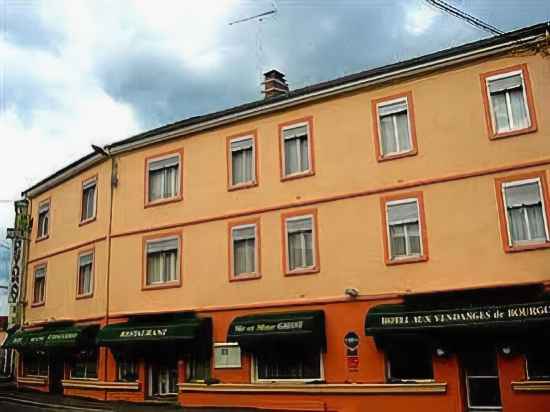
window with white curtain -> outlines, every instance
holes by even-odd
[[[79,256],[78,288],[78,296],[83,296],[92,294],[93,280],[93,252],[89,252]]]
[[[311,268],[315,265],[314,251],[313,216],[301,216],[303,217],[291,218],[286,220],[288,268],[291,271],[295,270]]]
[[[257,273],[256,262],[256,233],[257,229],[255,224],[232,227],[233,259],[233,274],[237,277],[244,274],[252,274]]]
[[[419,256],[422,254],[422,245],[420,233],[420,226],[418,200],[415,198],[395,201],[386,203],[386,208],[389,240],[390,246],[390,255],[391,259],[396,259]]]
[[[232,139],[230,143],[231,159],[231,184],[234,186],[250,183],[254,183],[256,178],[255,163],[255,149],[254,140],[252,137]]]
[[[83,188],[82,196],[81,217],[82,222],[95,218],[96,208],[96,179],[92,179],[84,183]]]
[[[408,103],[407,98],[401,98],[401,99],[380,103],[377,106],[379,121],[381,155],[384,156],[409,152],[412,150],[412,144],[409,124]]]
[[[33,299],[33,303],[37,304],[38,303],[43,303],[45,300],[46,275],[46,266],[40,266],[35,269],[34,276]]]
[[[525,86],[522,71],[518,71],[497,76],[494,76],[487,79],[487,85],[490,98],[490,102],[493,125],[496,133],[500,133],[527,128],[530,126],[530,120],[525,90]]]
[[[70,375],[71,379],[97,379],[97,370],[98,356],[97,349],[90,349],[88,350],[83,350],[76,354],[73,359],[70,366]]]
[[[38,219],[37,238],[43,238],[48,236],[49,232],[49,222],[50,202],[48,201],[40,204],[38,210]]]
[[[147,242],[146,250],[147,254],[147,272],[146,281],[147,285],[155,285],[173,282],[177,282],[179,275],[179,267],[178,263],[179,257],[179,240],[176,236]]]
[[[307,123],[284,128],[282,134],[284,145],[284,172],[285,176],[307,172],[310,168],[309,128]]]
[[[259,382],[294,381],[309,381],[324,380],[324,375],[322,357],[321,351],[317,348],[311,348],[300,345],[281,344],[274,348],[269,348],[254,354],[254,380]]]
[[[148,198],[149,202],[152,202],[164,199],[169,199],[179,195],[180,177],[180,155],[175,155],[169,157],[156,160],[150,160],[148,163]]]
[[[512,182],[503,183],[502,189],[505,203],[509,238],[509,245],[515,245],[529,243],[536,243],[543,242],[548,240],[548,228],[546,220],[545,207],[543,200],[541,182],[539,178]]]

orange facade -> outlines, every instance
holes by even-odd
[[[183,406],[233,406],[302,411],[396,410],[473,412],[473,388],[461,348],[432,353],[429,378],[410,379],[390,377],[388,346],[364,331],[368,310],[383,304],[442,305],[447,298],[468,307],[521,304],[544,299],[550,284],[548,223],[550,215],[548,178],[550,171],[550,83],[548,59],[538,53],[499,55],[417,73],[397,81],[374,85],[184,135],[176,132],[169,139],[118,152],[113,144],[111,155],[52,187],[27,191],[34,223],[29,251],[24,329],[32,331],[60,325],[85,326],[111,327],[117,324],[150,325],[148,332],[124,331],[129,339],[166,333],[167,316],[190,313],[212,321],[212,344],[226,343],[231,325],[238,317],[306,311],[323,311],[325,344],[319,344],[319,364],[308,380],[287,365],[293,378],[281,378],[272,358],[243,345],[238,366],[218,367],[212,349],[204,377],[184,343],[171,344],[165,358],[137,348],[130,363],[118,341],[97,347],[95,371],[82,352],[62,358],[63,376],[52,377],[52,354],[47,372],[25,373],[23,353],[18,380],[19,386],[47,391],[62,388],[63,394],[101,399],[141,401],[164,395],[175,396]],[[522,337],[521,349],[505,350],[501,340],[493,342],[498,400],[504,411],[546,411],[550,402],[550,381],[529,377]],[[495,132],[505,121],[491,116],[500,95],[508,99],[508,132]],[[352,331],[360,338],[356,352],[349,352],[344,339]],[[519,185],[530,193],[530,203],[515,205]],[[525,113],[513,108],[517,90],[524,90]],[[512,93],[498,82],[500,74],[513,74]],[[528,218],[526,233],[517,228],[516,209]],[[47,235],[44,229],[45,200],[49,201]],[[486,302],[467,301],[478,292]],[[95,181],[93,196],[84,191]],[[400,344],[401,352],[408,353],[408,344]],[[401,138],[406,126],[408,139]]]

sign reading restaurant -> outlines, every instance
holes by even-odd
[[[120,332],[119,337],[122,338],[131,338],[152,337],[158,337],[156,336],[162,337],[167,335],[168,329],[166,328],[159,328],[157,329],[150,328],[146,329],[140,329],[124,330]]]
[[[512,322],[550,320],[550,302],[537,302],[535,303],[469,308],[464,308],[444,310],[402,311],[382,310],[369,316],[367,328],[393,329],[391,328],[405,329],[453,326],[466,326],[480,324],[486,324],[502,322]]]

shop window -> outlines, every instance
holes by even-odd
[[[73,360],[71,364],[70,375],[72,379],[97,379],[97,349],[91,349],[89,350],[85,350],[78,353]]]
[[[262,351],[255,354],[254,361],[254,372],[255,380],[260,382],[285,381],[316,381],[325,379],[324,378],[321,350],[292,345],[286,346],[279,346],[271,348],[271,350]]]
[[[258,240],[257,242],[258,227],[256,223],[244,224],[231,227],[231,231],[232,265],[232,277],[236,279],[246,277],[255,277],[259,275],[258,264]]]
[[[408,342],[402,346],[389,347],[386,353],[387,378],[389,382],[403,382],[410,381],[433,380],[432,350],[426,345],[412,343]]]
[[[527,378],[530,380],[550,380],[550,356],[548,352],[548,348],[538,347],[533,347],[527,352],[526,356],[526,360]]]
[[[49,233],[50,209],[50,202],[51,201],[47,200],[39,204],[38,213],[37,237],[38,240],[43,239],[48,237]]]
[[[152,365],[149,369],[149,392],[150,396],[171,396],[177,394],[178,372],[177,363],[175,360],[169,364],[167,363],[156,365]]]
[[[379,157],[384,158],[408,153],[413,150],[413,144],[411,136],[411,132],[409,112],[409,104],[407,95],[399,98],[381,102],[376,105],[377,112],[380,152]]]
[[[138,373],[138,369],[137,362],[132,359],[126,359],[122,358],[117,360],[117,369],[118,369],[117,373],[119,381],[128,382],[133,382],[137,381],[139,376]]]
[[[147,286],[151,286],[175,283],[179,280],[179,237],[170,237],[167,238],[151,240],[146,242],[146,282]]]
[[[506,212],[506,216],[509,246],[514,246],[530,244],[543,243],[549,240],[543,192],[540,178],[506,182],[502,183],[502,191]]]
[[[214,343],[214,368],[220,369],[227,368],[241,368],[241,349],[238,343],[234,342],[229,342],[225,343]]]
[[[45,353],[25,353],[23,356],[23,376],[38,376],[43,377],[48,376],[48,358]]]
[[[93,264],[94,252],[86,252],[79,255],[78,283],[77,297],[81,297],[90,296],[93,290]]]
[[[313,172],[311,157],[311,121],[284,126],[281,130],[283,165],[283,177],[291,177],[295,175],[301,175]]]
[[[160,158],[151,159],[147,161],[147,195],[148,203],[151,203],[178,198],[181,194],[181,177],[180,164],[181,158],[180,154],[174,154]]]
[[[287,217],[283,215],[286,237],[285,254],[286,266],[286,270],[288,274],[306,272],[318,269],[317,258],[316,236],[315,213]]]
[[[40,305],[45,303],[46,281],[46,265],[41,265],[36,267],[34,271],[33,297],[33,305]]]
[[[186,380],[192,382],[202,382],[210,378],[210,358],[205,356],[197,356],[191,356],[188,358],[186,370]]]
[[[84,182],[82,189],[81,219],[81,223],[84,223],[94,219],[96,215],[96,192],[97,180],[95,177]]]
[[[254,184],[256,181],[256,162],[255,158],[256,154],[255,140],[255,136],[249,136],[245,137],[240,137],[231,139],[229,144],[230,156],[230,186],[235,188],[241,186],[246,186]]]
[[[472,411],[481,410],[500,410],[501,406],[501,402],[499,380],[495,348],[481,348],[481,347],[462,356],[462,361],[465,373],[468,406]]]

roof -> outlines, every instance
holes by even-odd
[[[264,98],[251,102],[203,115],[188,118],[141,133],[105,146],[106,151],[115,150],[119,148],[144,141],[149,138],[191,126],[197,125],[255,109],[259,109],[279,103],[325,90],[353,83],[376,76],[385,75],[448,58],[465,54],[477,50],[501,44],[517,41],[516,47],[520,47],[523,39],[532,36],[547,34],[550,29],[550,22],[545,22],[500,35],[484,39],[399,62],[363,71],[289,91],[283,94],[268,98]],[[92,152],[42,180],[24,191],[21,195],[26,196],[31,192],[35,191],[48,182],[64,174],[95,156],[102,157],[96,153]]]

